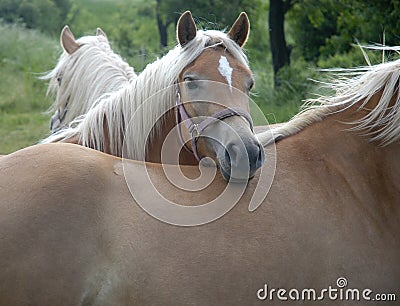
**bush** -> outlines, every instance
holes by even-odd
[[[283,122],[288,120],[298,112],[304,100],[314,94],[317,89],[317,85],[309,79],[321,79],[322,75],[316,69],[315,65],[300,58],[292,63],[290,67],[285,67],[280,70],[278,75],[282,84],[278,87],[274,87],[273,80],[273,74],[272,67],[260,66],[252,67],[256,78],[256,85],[254,91],[255,94],[252,98],[266,115],[267,120],[271,123]]]

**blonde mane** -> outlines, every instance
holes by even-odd
[[[137,76],[132,68],[118,55],[113,52],[106,37],[102,35],[84,36],[76,41],[80,46],[75,52],[70,55],[65,50],[61,55],[55,68],[40,79],[50,80],[47,94],[56,96],[55,101],[49,111],[57,111],[62,114],[61,117],[60,127],[68,125],[73,120],[79,116],[86,113],[98,98],[107,93],[118,90],[128,83],[129,81]]]
[[[273,142],[295,134],[312,124],[323,119],[329,115],[345,110],[353,106],[357,105],[359,110],[365,107],[375,94],[382,92],[381,97],[376,107],[369,110],[369,113],[359,120],[347,123],[354,126],[348,130],[360,131],[365,135],[371,136],[371,141],[377,141],[384,145],[390,144],[400,139],[400,94],[399,90],[400,74],[400,60],[384,63],[373,66],[360,67],[351,69],[331,69],[330,72],[335,72],[335,76],[330,83],[324,83],[323,87],[333,90],[336,94],[331,96],[323,96],[313,99],[308,99],[303,106],[303,110],[286,123],[281,125],[269,132],[261,133],[257,135],[261,143],[265,146]],[[391,102],[395,96],[393,106]],[[358,105],[361,100],[363,102]]]
[[[125,143],[124,156],[132,159],[145,160],[145,149],[148,139],[148,131],[151,140],[159,134],[162,120],[158,120],[168,111],[175,106],[176,100],[175,84],[177,83],[178,77],[182,70],[199,56],[205,48],[216,46],[222,46],[244,65],[248,67],[247,58],[240,47],[223,32],[212,30],[205,31],[199,30],[193,40],[183,47],[179,45],[170,51],[163,57],[148,65],[143,72],[126,86],[118,91],[109,94],[97,100],[89,112],[73,122],[70,127],[55,134],[42,141],[43,143],[54,142],[78,136],[81,145],[103,151],[108,145],[112,155],[122,156],[123,140]],[[104,132],[104,127],[108,128]],[[130,122],[133,116],[134,120]]]

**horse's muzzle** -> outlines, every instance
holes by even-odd
[[[253,177],[255,173],[263,164],[265,160],[264,150],[258,141],[249,140],[245,142],[233,143],[228,143],[225,148],[223,156],[220,156],[219,160],[220,168],[222,174],[227,181],[240,182],[247,181]]]

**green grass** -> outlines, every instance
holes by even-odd
[[[19,26],[13,25],[14,26],[0,24],[0,78],[2,81],[0,83],[0,154],[6,154],[35,143],[46,135],[48,128],[49,115],[42,114],[50,107],[50,100],[45,97],[46,91],[46,86],[45,82],[38,80],[38,76],[42,73],[51,69],[56,62],[58,50],[57,41],[35,31],[23,29]]]
[[[30,112],[28,113],[9,114],[0,116],[0,137],[1,141],[0,146],[0,155],[7,154],[28,146],[35,144],[49,132],[49,120],[48,116],[40,113]]]

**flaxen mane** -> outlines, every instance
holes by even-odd
[[[98,98],[104,94],[115,91],[125,86],[128,82],[136,77],[134,69],[127,64],[119,55],[113,52],[106,37],[102,35],[95,36],[84,36],[76,41],[81,46],[71,55],[64,51],[54,69],[40,79],[50,80],[47,94],[56,95],[55,101],[50,110],[58,112],[59,120],[58,124],[52,128],[52,132],[68,124],[77,117],[87,112]]]
[[[199,30],[195,38],[183,47],[177,46],[160,59],[148,65],[142,73],[122,89],[99,99],[86,115],[74,121],[71,127],[49,137],[41,142],[47,143],[78,136],[81,144],[102,151],[108,144],[112,155],[121,156],[124,138],[126,150],[124,156],[132,159],[145,160],[145,148],[150,130],[150,139],[158,134],[162,121],[158,119],[176,104],[176,94],[174,84],[178,82],[178,77],[182,70],[199,56],[205,48],[216,46],[222,46],[244,65],[248,67],[247,59],[240,47],[223,32],[213,30],[203,31]],[[107,143],[106,136],[110,139]]]
[[[303,110],[288,122],[274,129],[270,132],[261,133],[257,135],[261,143],[265,146],[274,141],[282,139],[295,134],[313,123],[321,120],[330,114],[344,110],[357,104],[360,109],[364,107],[376,93],[382,92],[382,95],[376,107],[370,110],[362,119],[352,122],[346,122],[353,127],[348,129],[359,131],[370,136],[372,141],[378,141],[383,145],[387,145],[400,139],[400,94],[399,90],[400,74],[400,60],[380,64],[373,66],[360,67],[352,69],[345,69],[337,70],[335,78],[329,83],[324,83],[326,87],[334,91],[337,94],[330,96],[322,96],[315,99],[310,99],[305,102]],[[361,100],[363,102],[358,105]]]

